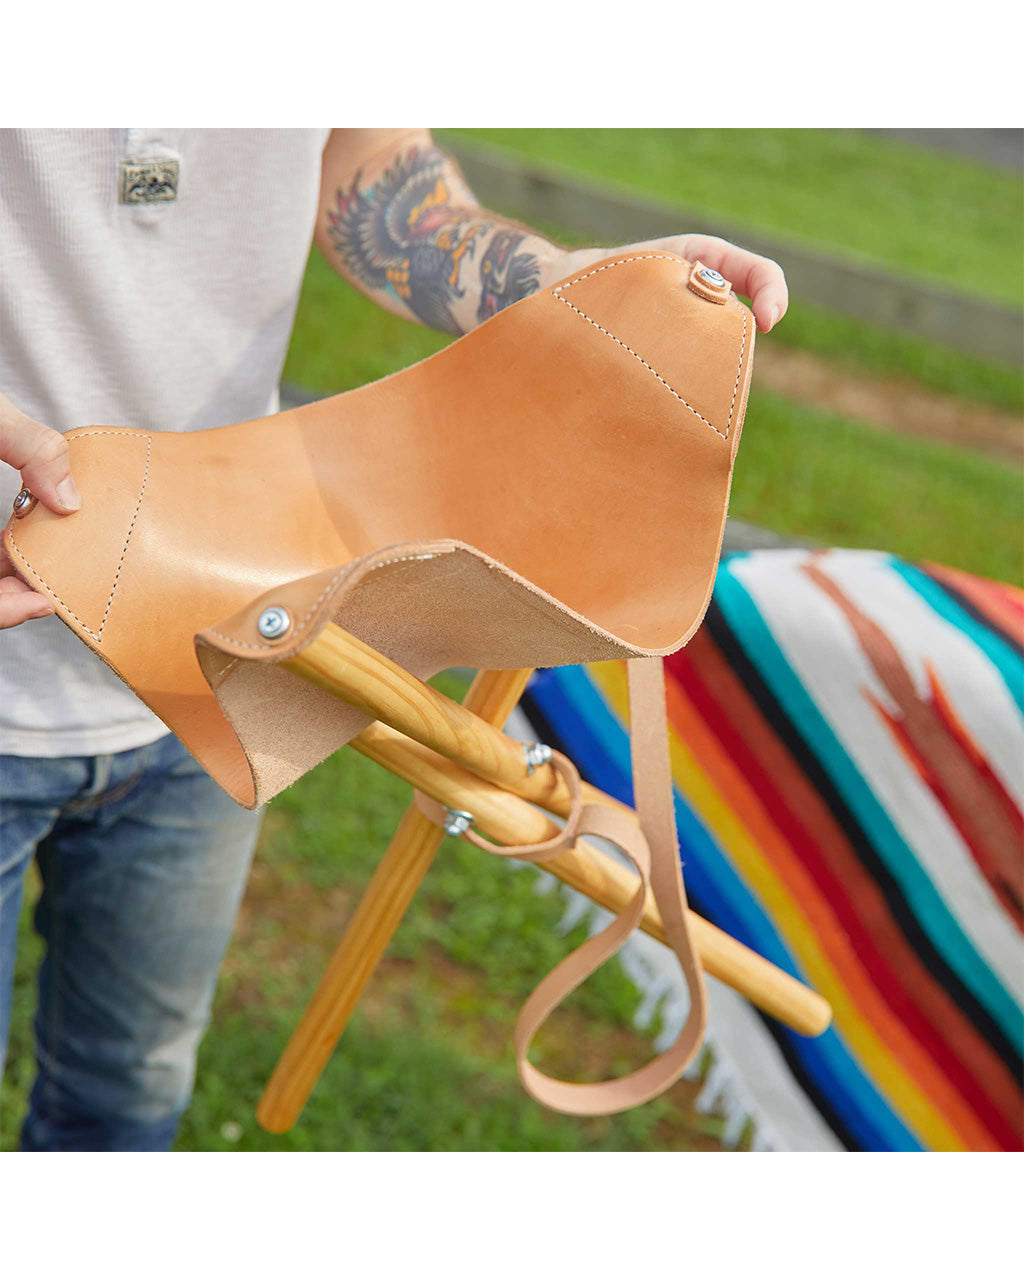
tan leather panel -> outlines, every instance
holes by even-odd
[[[45,590],[73,615],[77,628],[99,640],[113,628],[111,613],[124,595],[121,580],[148,480],[152,435],[113,428],[92,427],[75,432],[79,442],[75,450],[75,477],[91,498],[87,508],[69,517],[59,517],[40,504],[10,527],[8,541],[45,583]],[[88,555],[88,571],[83,573],[82,555]]]
[[[746,308],[733,297],[722,308],[723,296],[716,290],[711,297],[700,296],[690,288],[690,272],[680,270],[679,260],[669,255],[651,253],[618,260],[582,273],[555,289],[554,295],[584,323],[593,326],[611,342],[621,345],[660,388],[693,414],[693,427],[700,425],[726,440],[734,426],[744,365],[753,342],[753,322]]]
[[[523,648],[522,630],[528,629],[531,651],[540,666],[561,664],[567,651],[584,650],[609,657],[621,655],[621,646],[524,583],[511,599],[509,574],[474,550],[452,543],[417,543],[394,547],[352,570],[322,601],[323,590],[335,575],[328,572],[265,594],[227,621],[197,637],[199,661],[252,762],[259,804],[350,740],[367,724],[366,718],[321,690],[313,690],[316,709],[300,715],[289,700],[283,710],[269,695],[263,672],[303,647],[329,617],[422,679],[450,666],[514,668]],[[260,613],[270,604],[285,605],[298,626],[280,645],[262,640],[255,626]],[[272,780],[257,760],[269,753],[275,761],[303,761],[303,767],[280,782],[277,767]],[[379,559],[384,566],[374,572],[373,565]],[[312,617],[307,610],[321,600]],[[310,688],[291,676],[294,685]]]

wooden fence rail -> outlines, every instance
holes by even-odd
[[[599,185],[546,165],[525,162],[503,150],[445,138],[445,145],[457,158],[478,198],[496,210],[530,223],[572,229],[609,246],[684,232],[715,233],[783,264],[793,296],[880,327],[897,330],[984,358],[1017,366],[1024,364],[1024,312],[1008,305],[890,273],[869,264],[829,254],[826,250],[730,223],[713,222],[701,211],[640,198],[612,185]]]

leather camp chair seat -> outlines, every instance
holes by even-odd
[[[619,255],[517,303],[431,358],[369,386],[256,421],[206,431],[88,426],[67,433],[83,508],[63,518],[28,500],[5,531],[9,555],[28,583],[51,598],[58,615],[134,689],[235,799],[249,807],[267,800],[365,727],[369,718],[278,667],[332,620],[422,678],[450,666],[518,668],[667,653],[683,645],[699,623],[711,593],[751,369],[755,325],[747,308],[701,269],[667,253]],[[289,626],[279,638],[262,635],[257,622],[269,605],[286,609]]]
[[[617,255],[510,307],[432,358],[370,386],[257,421],[199,432],[91,426],[67,434],[83,508],[60,518],[23,493],[5,533],[7,551],[26,582],[52,599],[56,612],[160,716],[217,781],[243,805],[260,805],[365,728],[371,717],[283,666],[332,622],[422,679],[453,665],[504,670],[632,657],[629,676],[635,811],[585,800],[578,772],[565,757],[551,756],[574,799],[564,825],[550,841],[495,850],[543,864],[591,834],[616,844],[638,872],[631,897],[611,922],[558,963],[523,1004],[514,1035],[520,1079],[537,1101],[575,1115],[609,1114],[655,1097],[677,1080],[697,1051],[706,1021],[706,991],[689,921],[676,841],[663,682],[658,657],[683,645],[700,623],[711,594],[750,376],[754,334],[752,317],[717,273],[662,252]],[[608,1081],[576,1083],[549,1078],[527,1059],[532,1038],[552,1010],[623,943],[644,916],[649,890],[687,985],[691,1007],[674,1043],[638,1070]]]

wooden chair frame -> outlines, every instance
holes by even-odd
[[[463,704],[456,703],[332,623],[315,640],[283,666],[376,719],[349,744],[451,811],[467,813],[482,833],[503,844],[536,843],[553,837],[559,828],[544,811],[564,817],[570,805],[565,783],[549,764],[528,765],[523,744],[500,731],[526,687],[532,670],[482,671],[477,675]],[[412,804],[401,822],[264,1091],[256,1112],[261,1126],[273,1133],[287,1132],[297,1120],[363,992],[446,834]],[[820,1035],[831,1022],[831,1009],[821,996],[691,911],[691,928],[705,971],[736,989],[762,1010],[804,1035]],[[582,839],[544,868],[610,911],[619,911],[635,893],[636,875]],[[649,895],[641,928],[664,941],[658,911]],[[585,798],[621,807],[619,802],[585,783]]]

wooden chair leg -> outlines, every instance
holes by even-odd
[[[319,984],[264,1090],[256,1111],[258,1122],[269,1132],[283,1133],[294,1125],[332,1053],[358,1001],[431,864],[445,833],[410,805],[361,900]],[[500,727],[517,704],[532,671],[522,670],[479,672],[463,704],[483,720]]]

